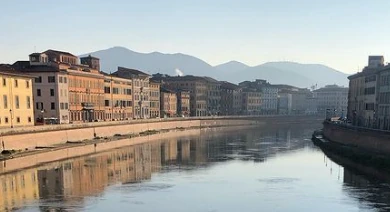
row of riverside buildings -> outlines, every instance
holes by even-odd
[[[323,114],[331,108],[334,112],[342,113],[346,111],[348,88],[331,85],[316,90],[302,89],[287,85],[272,85],[265,80],[245,81],[237,85],[224,81],[218,81],[210,77],[190,76],[172,76],[161,74],[150,75],[138,70],[122,67],[109,74],[100,70],[100,59],[90,55],[79,58],[71,53],[53,50],[48,50],[41,53],[30,53],[28,61],[18,61],[13,64],[0,64],[0,127],[11,127],[45,124],[64,124],[85,122],[174,117],[228,115],[253,115],[276,114],[286,115],[297,114]]]
[[[349,81],[348,112],[348,118],[353,125],[362,127],[379,129],[384,130],[390,130],[390,64],[385,65],[383,56],[369,56],[368,64],[362,71],[348,77]]]

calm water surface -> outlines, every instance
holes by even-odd
[[[336,164],[326,157],[322,151],[314,146],[310,141],[311,133],[320,126],[302,126],[282,126],[271,128],[234,128],[199,130],[199,135],[156,141],[65,161],[52,163],[10,174],[0,174],[0,211],[143,211],[147,212],[164,211],[177,212],[186,211],[191,212],[204,211],[209,212],[244,211],[390,211],[390,185],[384,180],[379,180],[371,176],[365,176]]]

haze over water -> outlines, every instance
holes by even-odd
[[[298,126],[281,126],[270,128],[242,127],[199,130],[199,135],[156,141],[65,161],[52,163],[8,174],[0,174],[0,211],[83,211],[139,211],[143,212],[162,211],[222,211],[376,211],[389,209],[390,187],[388,183],[342,167],[328,159],[321,150],[314,146],[310,140],[312,131],[321,126],[302,125]]]

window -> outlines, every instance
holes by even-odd
[[[48,83],[55,83],[55,76],[48,76]]]
[[[3,86],[6,86],[6,79],[4,78],[3,77],[2,82]]]
[[[62,83],[63,81],[63,77],[60,76],[59,79],[59,83]]]
[[[30,88],[30,84],[28,80],[26,80],[26,88]]]
[[[41,96],[41,89],[37,89],[37,96]]]
[[[104,93],[105,93],[109,94],[110,92],[110,87],[104,87]]]
[[[43,110],[43,102],[36,102],[36,109],[39,110]]]
[[[35,83],[42,83],[42,78],[43,77],[39,76],[35,78]]]
[[[5,117],[5,123],[8,123],[9,122],[8,117]]]
[[[18,87],[18,80],[16,78],[14,81],[14,86],[17,87]]]
[[[30,96],[27,96],[27,109],[30,109],[31,107],[31,100]]]
[[[51,102],[51,110],[55,110],[55,103],[53,102]]]
[[[3,95],[3,97],[4,109],[7,109],[8,107],[8,103],[7,99],[8,101],[7,95]]]
[[[50,96],[54,96],[54,89],[50,89]]]
[[[131,89],[124,89],[126,95],[131,95]]]
[[[16,117],[17,123],[20,123],[20,117]]]
[[[105,100],[105,106],[110,106],[110,101],[109,100]]]
[[[67,77],[64,77],[64,83],[67,83]]]
[[[117,88],[113,88],[113,94],[119,94],[119,89]]]
[[[68,103],[65,103],[65,108],[67,111],[69,107],[67,106],[69,106]]]
[[[31,123],[32,120],[31,117],[28,117],[28,123]]]
[[[16,109],[19,109],[19,105],[20,107],[19,102],[19,97],[17,94],[15,97],[15,105]]]
[[[60,103],[60,109],[63,110],[64,108],[64,103]]]

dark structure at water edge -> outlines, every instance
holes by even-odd
[[[335,123],[336,122],[325,121],[323,124],[323,130],[314,132],[313,135],[313,142],[325,152],[330,153],[349,159],[355,163],[363,165],[370,166],[382,169],[390,170],[390,132],[372,129],[358,127]]]

